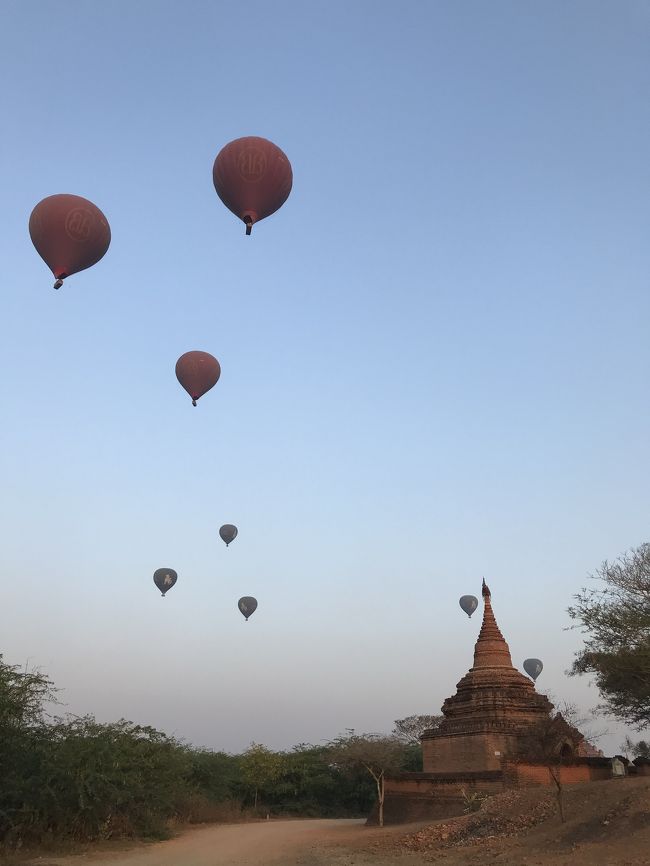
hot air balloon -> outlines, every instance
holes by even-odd
[[[249,617],[254,613],[258,605],[257,600],[253,597],[241,597],[238,602],[238,607],[247,622]]]
[[[238,530],[236,526],[230,524],[226,524],[221,526],[218,533],[227,546],[236,538],[238,534]]]
[[[156,586],[161,592],[163,598],[167,591],[173,587],[177,581],[178,577],[176,571],[170,568],[159,568],[154,572],[153,579]]]
[[[282,150],[271,142],[261,137],[250,136],[233,140],[223,148],[216,157],[213,168],[213,181],[217,193],[225,206],[246,223],[246,234],[250,235],[254,223],[272,214],[282,206],[290,194],[293,177],[290,162]]]
[[[201,351],[191,351],[182,355],[177,361],[175,370],[178,381],[191,397],[193,406],[197,405],[197,400],[214,386],[220,378],[221,370],[218,360],[208,353]]]
[[[464,612],[471,618],[472,614],[476,609],[478,605],[478,600],[475,596],[471,595],[463,595],[459,600],[459,604]]]
[[[527,674],[535,681],[543,670],[543,664],[541,660],[534,658],[529,658],[524,661],[523,666]]]
[[[29,222],[29,230],[32,241],[37,251],[52,271],[56,279],[54,289],[61,288],[64,278],[95,265],[105,254],[111,241],[111,232],[107,219],[98,207],[86,199],[76,195],[61,194],[50,196],[39,202],[32,211]]]

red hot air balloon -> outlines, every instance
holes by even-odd
[[[246,234],[250,235],[254,223],[272,214],[282,206],[290,194],[293,177],[290,162],[282,150],[271,142],[261,137],[250,136],[237,139],[226,145],[217,155],[213,168],[213,182],[218,195],[225,205],[246,224]]]
[[[66,277],[92,266],[104,256],[110,244],[111,232],[107,219],[99,208],[87,199],[74,195],[61,194],[50,196],[39,202],[32,211],[29,222],[29,230],[32,241],[37,251],[51,269],[56,279],[54,288],[59,289]]]
[[[208,353],[201,351],[191,351],[182,355],[177,361],[175,370],[177,378],[181,385],[191,396],[193,405],[197,405],[196,401],[216,384],[220,377],[221,371],[220,365],[217,359]]]

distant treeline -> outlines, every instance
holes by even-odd
[[[329,746],[300,745],[287,752],[273,752],[255,743],[241,755],[195,749],[157,730],[123,720],[108,724],[99,723],[92,716],[56,718],[46,712],[56,696],[51,681],[39,672],[23,670],[5,663],[0,655],[0,844],[8,847],[54,840],[94,840],[118,837],[166,838],[175,823],[232,820],[266,814],[294,816],[325,817],[363,816],[369,812],[376,796],[373,780],[364,769],[346,769],[332,763]],[[403,769],[418,769],[419,749],[405,743]]]

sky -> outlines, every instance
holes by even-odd
[[[471,665],[480,619],[463,615],[457,599],[489,583],[496,616],[519,668],[530,655],[545,661],[537,686],[588,711],[600,701],[588,679],[565,676],[582,641],[565,610],[602,562],[649,540],[650,211],[650,5],[646,2],[479,0],[208,2],[3,0],[0,11],[2,260],[0,480],[1,560],[0,650],[8,663],[40,667],[60,688],[61,711],[150,724],[200,746],[238,752],[254,740],[275,748],[327,741],[346,729],[389,732],[395,718],[436,711]],[[244,135],[262,135],[280,146],[293,164],[294,185],[287,203],[245,237],[243,224],[221,204],[212,185],[212,162],[225,143]],[[44,196],[66,192],[88,197],[108,216],[113,240],[104,260],[53,290],[51,274],[32,246],[27,228],[30,211]],[[194,408],[173,374],[177,357],[192,349],[209,351],[222,363],[222,379]],[[179,582],[163,600],[151,581],[157,567],[176,568]],[[601,748],[617,751],[625,729],[608,720]],[[246,624],[235,604],[243,594],[257,597],[259,608]],[[217,535],[223,522],[239,526],[239,536],[228,549]]]

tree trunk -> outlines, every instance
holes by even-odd
[[[561,767],[549,767],[549,771],[552,779],[556,787],[556,796],[558,805],[558,809],[562,824],[565,820],[563,797],[563,788],[561,778]]]
[[[254,809],[255,811],[257,810],[258,794],[258,790],[256,786],[255,790],[254,799]]]
[[[378,795],[379,815],[379,826],[383,828],[384,824],[384,778],[383,773],[376,779]]]

